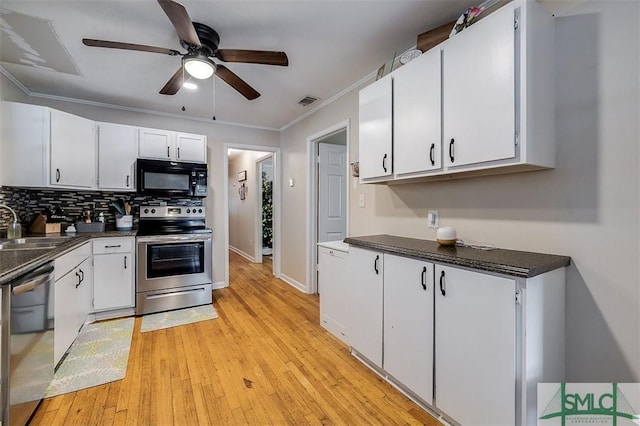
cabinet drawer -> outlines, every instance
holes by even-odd
[[[87,258],[91,256],[91,244],[88,243],[56,259],[55,260],[55,281],[57,281],[81,263]]]
[[[336,257],[343,259],[347,259],[348,253],[339,250],[326,248],[327,247],[319,247],[319,253],[322,255],[326,255]]]
[[[93,241],[93,254],[99,254],[122,253],[128,253],[132,252],[133,248],[133,238],[115,238],[113,239],[101,239]]]

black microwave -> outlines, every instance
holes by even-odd
[[[159,160],[138,159],[136,163],[137,193],[144,195],[156,195],[190,197],[207,197],[207,164],[178,162]]]

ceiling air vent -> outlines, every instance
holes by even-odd
[[[297,102],[299,103],[298,104],[304,107],[305,107],[313,103],[319,99],[319,98],[311,96],[307,96]]]

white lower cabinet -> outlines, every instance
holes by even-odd
[[[134,282],[135,256],[134,252],[135,242],[133,237],[125,238],[106,238],[93,240],[94,271],[93,311],[99,311],[135,307],[135,289]]]
[[[93,271],[91,263],[91,244],[86,244],[55,260],[55,305],[54,362],[57,364],[76,338],[90,311]]]
[[[347,326],[348,316],[348,281],[345,276],[347,269],[348,253],[345,251],[320,246],[318,249],[318,289],[320,296],[320,322],[322,326],[343,342],[348,343],[348,330]]]
[[[439,413],[451,424],[494,426],[536,424],[536,392],[537,382],[564,382],[564,298],[565,268],[561,267],[530,278],[515,277],[451,266],[360,248],[351,244],[348,257],[349,299],[348,313],[349,343],[356,356],[373,367],[383,376],[408,392],[418,403]]]
[[[515,423],[516,379],[516,280],[440,265],[435,266],[436,291],[435,302],[435,361],[436,407],[460,424],[489,425],[511,425]]]
[[[433,392],[433,339],[434,333],[433,324],[434,304],[433,264],[417,260],[385,254],[384,259],[384,370],[414,393],[426,403],[432,404]]]
[[[383,280],[384,262],[382,253],[351,247],[349,251],[349,266],[348,270],[349,284],[348,290],[349,312],[348,328],[350,346],[376,366],[382,368],[383,310]]]

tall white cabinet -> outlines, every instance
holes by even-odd
[[[360,91],[359,98],[359,172],[362,179],[390,177],[393,171],[392,116],[392,77],[388,75]]]

